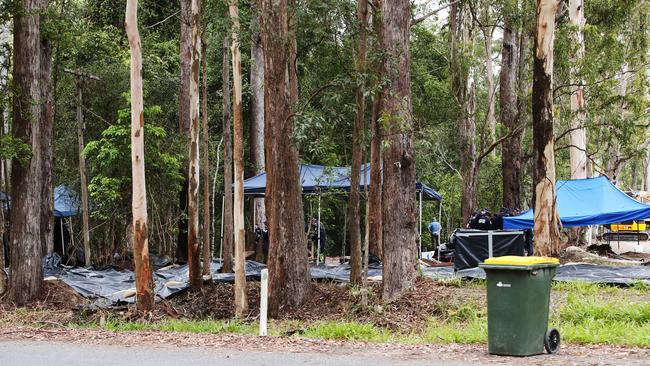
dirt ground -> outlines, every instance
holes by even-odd
[[[485,345],[462,345],[454,344],[416,345],[385,343],[348,342],[304,339],[293,337],[262,337],[235,335],[222,335],[163,332],[111,332],[101,330],[12,328],[0,328],[0,342],[25,340],[41,342],[64,342],[69,344],[134,345],[149,347],[176,347],[181,353],[184,347],[204,347],[214,349],[226,348],[244,351],[271,352],[279,351],[297,353],[335,354],[366,354],[371,364],[371,356],[379,354],[399,360],[421,360],[423,365],[433,357],[439,360],[451,360],[466,364],[488,364],[534,366],[559,365],[567,366],[576,365],[623,365],[636,366],[647,365],[650,358],[650,349],[628,348],[612,346],[565,346],[557,355],[542,355],[524,358],[506,357],[488,355]]]

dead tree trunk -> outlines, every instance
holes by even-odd
[[[203,51],[201,55],[202,61],[202,81],[201,100],[201,110],[203,137],[203,239],[203,248],[202,246],[203,261],[202,274],[205,276],[211,276],[210,223],[211,225],[210,206],[210,188],[209,169],[210,165],[209,160],[209,134],[207,108],[207,44],[203,42]]]
[[[14,137],[30,146],[31,156],[23,160],[14,159],[12,163],[11,190],[12,203],[11,216],[11,270],[9,278],[9,300],[18,305],[23,305],[36,299],[40,294],[43,282],[42,267],[41,218],[42,171],[41,130],[40,51],[40,24],[39,15],[43,7],[43,1],[35,0],[23,0],[16,4],[17,8],[14,14],[14,44],[13,81],[14,91],[12,124]]]
[[[503,191],[503,207],[517,210],[521,208],[521,144],[522,132],[517,132],[519,121],[517,117],[517,86],[519,59],[518,44],[517,40],[518,34],[512,16],[506,15],[504,19],[503,31],[502,60],[500,75],[500,119],[511,135],[502,145],[502,169]]]
[[[571,179],[582,179],[587,177],[586,129],[584,125],[586,120],[586,114],[583,82],[579,76],[579,71],[578,67],[584,57],[585,48],[583,30],[585,21],[583,0],[569,0],[569,17],[571,25],[575,28],[571,35],[575,52],[571,53],[570,57],[571,71],[571,111],[572,113],[570,137],[570,159]]]
[[[535,43],[533,92],[532,110],[533,114],[533,134],[535,157],[535,208],[534,212],[535,218],[534,230],[535,244],[535,251],[537,255],[558,256],[560,250],[559,223],[556,206],[554,139],[553,116],[553,57],[555,18],[560,0],[537,0],[537,11]]]
[[[309,294],[310,284],[310,276],[308,268],[300,180],[299,182],[298,153],[292,141],[293,122],[291,113],[292,101],[297,100],[297,88],[292,87],[289,68],[295,55],[292,51],[287,1],[283,0],[262,0],[262,37],[265,71],[264,79],[265,105],[265,151],[267,175],[266,200],[267,216],[269,232],[269,313],[273,316],[278,316],[283,307],[301,304]]]
[[[382,91],[376,91],[373,96],[373,101],[371,109],[371,135],[370,158],[371,169],[370,186],[368,194],[368,228],[369,252],[383,259],[382,206],[382,166],[381,133],[379,121],[379,115],[381,108],[381,101]],[[380,13],[381,5],[380,0],[375,0],[372,15],[372,23],[375,40],[373,47],[376,53],[380,54],[382,45],[381,38],[381,20]],[[380,85],[383,73],[382,68],[382,62],[378,60],[374,62],[373,68],[374,76],[379,86]]]
[[[54,246],[53,184],[52,174],[53,166],[53,138],[54,116],[54,105],[52,75],[52,41],[50,36],[42,33],[41,38],[41,81],[41,98],[43,102],[41,113],[41,125],[42,173],[42,194],[41,233],[44,255],[53,252]],[[43,16],[41,20],[47,23],[47,17]]]
[[[248,310],[245,265],[245,238],[243,181],[244,173],[243,150],[242,90],[241,57],[239,36],[240,28],[239,13],[237,0],[232,0],[229,7],[230,16],[232,23],[232,42],[231,47],[233,74],[233,100],[234,142],[233,147],[235,184],[234,191],[234,214],[235,256],[235,315],[242,317]]]
[[[250,143],[250,152],[255,174],[260,174],[265,170],[264,137],[264,57],[260,29],[261,18],[259,1],[255,0],[255,10],[251,23],[251,61],[250,70],[251,104]],[[266,221],[265,207],[263,198],[255,198],[253,201],[255,217],[254,218],[254,228],[264,228]],[[264,258],[263,244],[262,240],[257,240],[256,253],[256,261],[263,262]]]
[[[144,122],[142,72],[142,56],[140,39],[137,22],[137,0],[127,0],[126,6],[125,25],[130,47],[130,80],[131,102],[131,151],[132,173],[132,207],[133,229],[133,246],[135,267],[136,289],[137,294],[136,301],[137,306],[140,311],[151,311],[154,306],[154,297],[152,275],[149,258],[148,241],[146,184],[145,179],[144,142]]]
[[[384,139],[386,146],[383,159],[384,174],[383,205],[383,239],[384,248],[383,299],[389,301],[396,298],[413,285],[417,274],[417,241],[416,204],[413,189],[415,185],[415,167],[413,139],[413,129],[411,99],[409,34],[411,15],[409,0],[398,1],[382,1],[381,8],[383,49],[387,52],[383,67],[385,80],[388,84],[382,98],[382,114],[387,117]]]
[[[232,189],[233,179],[232,133],[231,120],[231,102],[230,95],[231,91],[230,84],[230,60],[229,58],[230,38],[225,35],[223,44],[222,75],[223,113],[224,165],[224,216],[222,217],[224,230],[223,231],[223,259],[221,271],[224,273],[229,273],[233,272],[233,253],[234,249],[233,218],[233,193]]]
[[[200,154],[199,150],[200,142],[199,113],[199,81],[201,53],[201,44],[199,28],[200,22],[200,0],[191,0],[190,8],[191,46],[191,66],[189,96],[190,94],[190,136],[188,168],[189,174],[188,207],[188,251],[189,283],[191,289],[196,290],[202,286],[201,270],[200,269],[199,213]]]
[[[350,261],[351,267],[350,282],[354,285],[359,285],[362,281],[362,260],[360,220],[360,179],[362,159],[363,139],[363,134],[365,127],[364,119],[365,113],[365,90],[364,85],[365,81],[366,59],[366,36],[368,0],[359,0],[357,10],[357,21],[359,29],[359,34],[357,54],[357,73],[358,77],[357,81],[356,100],[356,114],[353,128],[352,143],[351,183],[348,210],[348,225],[350,245]]]

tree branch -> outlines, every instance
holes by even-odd
[[[479,163],[498,146],[502,143],[507,139],[518,133],[522,132],[522,131],[531,124],[522,124],[505,135],[495,141],[477,157],[477,166],[481,164]]]
[[[411,26],[417,25],[418,24],[422,22],[428,18],[449,7],[455,4],[460,2],[460,0],[456,0],[447,4],[435,9],[416,18],[412,18],[411,22]]]

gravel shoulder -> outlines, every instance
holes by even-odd
[[[9,363],[2,362],[3,366],[12,364],[29,366],[31,361],[37,355],[50,352],[57,352],[47,358],[50,365],[75,365],[68,360],[70,353],[82,357],[85,353],[98,362],[94,366],[106,364],[125,364],[120,356],[132,361],[134,365],[148,365],[153,363],[136,362],[140,354],[161,356],[150,359],[158,365],[177,364],[178,355],[189,355],[194,364],[213,364],[220,359],[230,359],[233,365],[245,364],[287,365],[300,364],[323,365],[411,365],[420,364],[448,366],[455,365],[524,365],[528,366],[565,365],[649,365],[650,349],[600,345],[596,346],[564,345],[558,355],[544,355],[522,358],[492,356],[487,354],[485,345],[438,344],[420,345],[334,341],[305,339],[293,337],[259,337],[240,335],[221,335],[166,332],[114,332],[84,329],[47,329],[2,327],[0,331],[0,352]],[[12,349],[19,357],[12,358]],[[83,365],[89,365],[87,357]],[[34,365],[41,364],[35,359]]]

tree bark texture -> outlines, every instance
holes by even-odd
[[[264,57],[260,29],[260,7],[259,0],[255,0],[255,13],[251,21],[251,36],[252,34],[251,47],[250,84],[252,94],[251,99],[250,148],[251,159],[254,167],[254,173],[259,174],[265,171],[264,136]],[[253,202],[255,215],[254,220],[254,228],[264,228],[266,220],[265,206],[263,198],[255,198]],[[264,252],[260,240],[256,249],[256,261],[264,261]]]
[[[233,179],[233,165],[232,134],[231,111],[231,100],[230,96],[231,92],[230,81],[230,38],[225,35],[223,44],[222,77],[223,111],[223,130],[224,152],[224,197],[223,236],[223,261],[221,270],[224,274],[233,272],[233,258],[234,244],[233,221],[233,193],[232,189]]]
[[[89,225],[89,213],[87,175],[85,157],[83,153],[85,146],[84,137],[85,125],[83,111],[83,104],[82,79],[81,72],[78,68],[75,78],[75,83],[77,96],[76,105],[77,128],[78,148],[79,174],[80,180],[82,223],[82,229],[85,267],[91,266],[90,230]]]
[[[535,219],[534,227],[535,251],[536,255],[557,256],[560,250],[559,223],[556,204],[555,182],[556,178],[555,168],[553,115],[553,55],[555,19],[560,0],[537,0],[537,13],[535,41],[533,92],[532,110],[533,114],[533,134],[535,158],[535,207],[534,211]]]
[[[291,116],[291,108],[297,97],[297,87],[292,86],[290,67],[295,56],[292,37],[290,35],[286,0],[262,0],[262,37],[265,71],[264,79],[265,105],[265,153],[267,174],[266,199],[267,217],[269,233],[269,312],[271,316],[278,316],[284,307],[300,305],[309,294],[310,284],[310,276],[307,261],[306,242],[298,164],[298,153],[292,141],[293,122]]]
[[[203,136],[203,207],[203,245],[202,249],[203,259],[202,274],[205,276],[211,276],[211,264],[210,229],[211,225],[210,206],[210,186],[209,169],[210,165],[209,158],[209,133],[207,107],[207,45],[204,41],[202,44],[203,49],[201,54],[202,64],[202,79],[201,102],[201,111]]]
[[[494,70],[492,55],[492,49],[493,37],[495,26],[490,24],[494,22],[490,17],[490,1],[486,1],[484,0],[482,4],[482,11],[483,15],[482,19],[482,31],[484,38],[485,66],[486,76],[487,102],[486,124],[488,131],[488,143],[494,142],[496,135],[495,97],[496,92],[496,88],[494,84]]]
[[[351,183],[348,207],[348,226],[350,245],[350,263],[351,267],[350,282],[357,285],[361,284],[362,280],[362,264],[360,207],[360,181],[363,150],[363,135],[365,127],[365,90],[364,85],[365,81],[366,59],[366,34],[367,22],[368,0],[359,0],[357,10],[357,20],[359,32],[357,55],[357,74],[358,76],[355,96],[356,102],[356,112],[352,135],[352,148]]]
[[[54,117],[54,105],[52,75],[52,39],[47,35],[41,34],[41,97],[43,104],[41,111],[41,125],[42,173],[42,194],[41,233],[44,255],[53,252],[54,248],[54,219],[53,210],[54,206],[52,169],[53,171],[53,139]],[[47,17],[43,16],[42,20],[47,23]]]
[[[471,48],[470,19],[466,3],[453,3],[450,8],[450,28],[451,58],[450,63],[452,83],[452,89],[457,103],[460,108],[459,126],[460,170],[462,181],[461,212],[463,223],[466,223],[476,207],[477,175],[478,170],[476,156],[475,137],[476,133],[475,108],[475,88],[473,76],[465,62],[465,58]]]
[[[501,121],[511,135],[502,145],[502,169],[503,191],[503,207],[517,210],[521,209],[521,146],[522,132],[512,132],[517,130],[519,123],[517,107],[517,85],[519,60],[518,41],[518,33],[515,28],[513,19],[509,16],[504,16],[502,52],[502,61],[500,73],[500,93],[499,97]]]
[[[235,259],[235,284],[234,288],[235,306],[235,315],[242,317],[248,310],[245,265],[246,258],[245,253],[244,198],[243,184],[244,174],[244,166],[243,155],[244,151],[243,136],[242,103],[242,84],[241,61],[240,42],[239,38],[240,26],[238,4],[237,0],[231,0],[229,9],[232,26],[231,34],[232,38],[231,48],[233,75],[233,117],[234,136],[233,153],[235,182],[234,191],[234,213]]]
[[[383,300],[388,301],[393,300],[412,286],[417,275],[417,243],[416,202],[413,190],[416,180],[413,138],[413,128],[411,98],[409,32],[411,19],[410,2],[406,0],[382,1],[381,8],[383,49],[386,53],[383,69],[385,73],[384,77],[388,84],[383,93],[381,116],[386,119],[384,135],[385,147],[383,159],[384,176],[383,191],[383,241],[384,247]]]
[[[132,202],[133,236],[136,288],[136,304],[139,311],[151,311],[154,306],[154,298],[152,274],[149,258],[148,241],[148,227],[146,187],[145,177],[144,144],[144,119],[142,73],[142,58],[141,45],[137,22],[137,0],[127,0],[126,7],[125,26],[130,48],[130,80],[131,102],[131,151],[132,173]]]
[[[572,46],[572,51],[570,55],[571,72],[571,97],[570,104],[572,113],[570,137],[570,159],[571,179],[582,179],[587,178],[587,152],[586,129],[584,125],[586,120],[586,113],[583,82],[579,76],[579,67],[582,62],[584,57],[585,49],[583,30],[585,22],[583,0],[569,0],[569,17],[571,25],[576,28],[571,32]]]
[[[371,169],[370,186],[368,194],[368,228],[369,252],[374,254],[380,258],[383,258],[382,200],[382,161],[381,138],[381,130],[379,122],[379,115],[381,108],[382,91],[375,91],[371,109],[371,135],[370,158]],[[374,51],[378,54],[381,54],[382,47],[381,36],[381,30],[382,24],[380,11],[381,7],[381,0],[375,0],[372,15],[372,25],[375,40],[373,44]],[[376,60],[372,65],[378,85],[382,79],[383,72],[381,60]]]
[[[9,300],[20,306],[36,299],[40,294],[43,282],[41,228],[42,192],[41,111],[42,106],[40,84],[40,24],[39,13],[43,8],[43,0],[22,0],[15,5],[19,7],[14,15],[14,51],[13,74],[14,92],[12,125],[14,137],[29,145],[31,149],[31,156],[22,161],[14,159],[12,163],[11,188],[12,205],[11,214],[11,233],[9,291]]]
[[[189,90],[190,100],[189,116],[190,120],[190,137],[188,166],[189,176],[188,205],[188,254],[189,280],[190,288],[195,290],[201,287],[202,283],[200,263],[199,218],[200,214],[199,203],[200,168],[200,147],[199,106],[200,106],[199,87],[201,51],[200,26],[200,0],[190,0],[190,15],[191,41],[190,86]]]
[[[190,145],[191,105],[190,85],[192,74],[192,24],[192,11],[191,4],[192,0],[180,0],[180,83],[179,106],[179,130],[183,144]],[[184,262],[188,261],[189,215],[188,201],[190,180],[189,163],[184,163],[182,174],[184,178],[179,195],[179,215],[176,258],[178,262]]]

